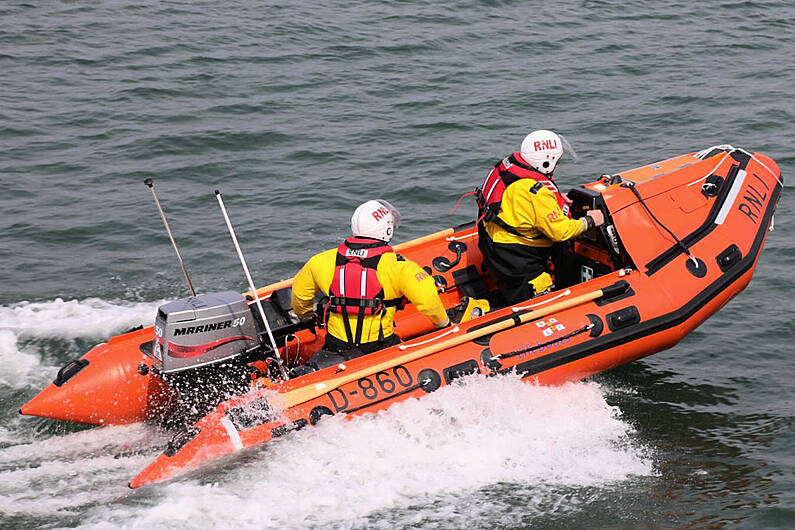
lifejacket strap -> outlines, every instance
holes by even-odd
[[[541,235],[533,236],[528,236],[520,232],[514,227],[510,225],[496,215],[488,222],[493,222],[508,232],[518,237],[522,238],[526,240],[536,240],[545,237]]]
[[[508,158],[509,162],[512,164],[524,169],[528,170],[541,172],[529,165],[519,161],[517,157],[512,153]]]
[[[356,334],[354,343],[357,348],[361,345],[361,339],[363,331],[364,318],[365,314],[365,307],[361,306],[359,310],[357,317],[357,323]],[[347,321],[348,319],[347,315],[343,315],[342,318]]]
[[[382,307],[394,307],[401,309],[406,305],[406,301],[404,297],[389,299],[376,298],[374,299],[365,299],[341,297],[335,297],[331,296],[327,305],[331,310],[337,312],[337,309],[343,306],[357,308],[361,307],[374,309]]]
[[[342,319],[344,324],[344,328],[346,333],[346,336],[348,343],[354,343],[354,339],[352,331],[350,325],[349,319],[347,315],[347,311],[345,305],[342,306],[343,310]]]

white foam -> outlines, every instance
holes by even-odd
[[[326,418],[317,426],[285,437],[219,471],[206,471],[204,479],[182,478],[167,484],[149,487],[155,497],[149,506],[117,506],[89,512],[85,525],[99,527],[110,518],[125,527],[261,527],[300,528],[311,526],[350,527],[372,526],[375,522],[366,516],[384,510],[390,515],[383,528],[438,521],[440,525],[467,526],[456,505],[468,514],[489,514],[494,501],[475,493],[480,489],[513,483],[516,490],[528,490],[522,509],[527,513],[577,509],[582,501],[567,494],[572,489],[602,486],[653,472],[645,449],[632,441],[632,428],[621,420],[618,410],[608,405],[600,388],[594,383],[571,384],[560,387],[538,387],[521,382],[516,376],[470,379],[466,385],[447,387],[419,400],[408,400],[376,415],[367,415],[348,421],[341,417]],[[221,483],[202,484],[208,474]]]
[[[5,467],[22,463],[42,460],[46,461],[82,458],[103,452],[118,450],[129,451],[164,441],[163,436],[153,427],[140,423],[127,426],[111,426],[94,428],[65,435],[55,436],[16,445],[0,450],[0,467]]]
[[[15,388],[24,388],[32,384],[40,384],[53,377],[58,367],[49,366],[43,362],[46,352],[40,350],[41,346],[36,344],[20,345],[20,339],[56,338],[69,340],[79,338],[96,338],[104,340],[114,334],[136,325],[153,323],[156,309],[162,302],[135,303],[127,302],[111,302],[95,298],[66,301],[59,298],[48,302],[22,302],[0,307],[0,361],[4,369],[0,372],[0,385]],[[60,357],[61,351],[54,353]]]
[[[133,303],[129,302],[112,302],[96,298],[89,298],[81,300],[65,300],[58,298],[48,302],[29,302],[25,301],[6,306],[0,306],[0,329],[10,330],[18,336],[74,338],[83,337],[92,337],[105,338],[112,334],[137,325],[148,325],[153,322],[157,307],[164,302]]]
[[[17,337],[11,330],[0,329],[0,363],[3,367],[0,371],[0,386],[19,387],[26,385],[29,381],[31,375],[37,372],[41,365],[39,358],[36,356],[21,350],[18,345]]]
[[[78,512],[98,503],[111,502],[130,494],[126,484],[129,478],[153,459],[152,447],[162,447],[164,440],[151,427],[136,425],[99,428],[0,449],[0,514],[26,516],[35,515],[44,516],[67,512]]]
[[[13,432],[4,426],[0,426],[0,444],[9,444],[17,441],[17,436],[15,436]]]

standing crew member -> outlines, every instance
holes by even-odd
[[[495,165],[488,174],[482,187],[477,190],[479,247],[489,268],[495,275],[504,303],[513,304],[548,291],[553,287],[551,276],[546,270],[553,244],[574,238],[589,229],[604,223],[604,216],[600,210],[590,210],[583,218],[574,220],[569,217],[567,201],[559,191],[553,177],[553,173],[565,149],[574,156],[574,152],[562,136],[547,130],[536,130],[527,135],[521,145],[520,150],[505,158]]]
[[[449,320],[432,277],[418,265],[397,255],[389,244],[400,222],[400,215],[396,208],[385,200],[370,200],[358,206],[351,219],[352,237],[347,239],[337,248],[313,256],[294,278],[292,289],[292,306],[297,316],[302,319],[311,318],[316,294],[320,291],[329,298],[323,309],[327,332],[324,347],[306,363],[312,368],[319,369],[400,343],[400,339],[393,331],[395,312],[404,305],[404,297],[410,301],[438,327],[447,326]]]

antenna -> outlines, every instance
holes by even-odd
[[[148,178],[143,181],[151,191],[158,210],[163,222],[176,254],[192,296],[192,297],[196,297],[196,293],[193,285],[171,231],[167,220],[154,189],[153,184],[153,178]]]
[[[220,191],[216,189],[215,193],[238,255],[242,266],[255,300],[261,317],[266,329],[282,376],[284,380],[288,379],[287,374],[283,365],[276,342],[267,319],[258,294],[257,293],[251,276],[240,247],[230,220],[224,205]]]

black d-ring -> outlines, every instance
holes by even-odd
[[[432,260],[432,264],[435,269],[440,272],[447,272],[459,263],[463,254],[467,249],[466,244],[460,241],[453,241],[448,244],[448,249],[456,254],[455,260],[451,262],[449,259],[443,256],[438,256]]]

